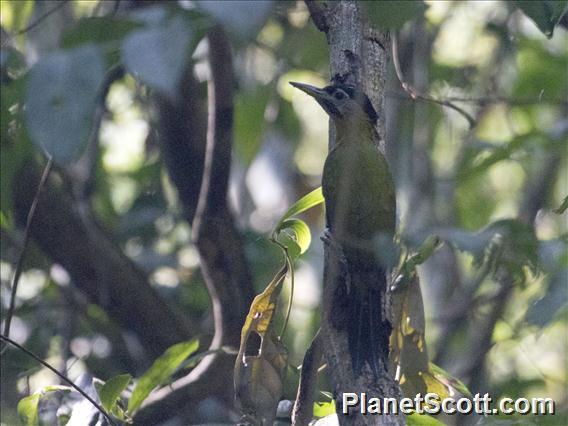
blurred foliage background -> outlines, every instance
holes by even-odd
[[[319,185],[327,148],[328,117],[314,102],[288,85],[291,80],[325,86],[330,74],[325,36],[316,29],[303,2],[243,2],[239,5],[184,1],[136,6],[127,1],[2,1],[1,276],[3,321],[11,295],[11,281],[24,238],[22,215],[17,202],[36,190],[20,173],[31,159],[44,165],[42,147],[55,157],[53,175],[73,210],[88,210],[93,232],[103,232],[148,279],[153,289],[191,321],[205,342],[213,333],[211,306],[187,217],[168,172],[162,143],[164,103],[176,103],[187,74],[191,75],[189,96],[205,109],[208,75],[207,44],[203,39],[211,19],[223,23],[229,32],[234,53],[235,93],[234,145],[229,194],[256,292],[260,292],[281,264],[280,252],[266,238],[273,226],[293,202]],[[568,41],[564,22],[548,34],[511,1],[429,1],[398,24],[397,51],[403,77],[420,93],[457,104],[477,122],[472,129],[462,114],[434,103],[410,99],[392,69],[387,90],[387,155],[397,183],[399,231],[409,245],[417,244],[428,234],[439,234],[447,243],[419,269],[427,319],[426,337],[431,359],[468,385],[472,392],[488,392],[494,397],[552,397],[556,400],[557,416],[526,420],[539,424],[558,425],[567,412],[567,300],[568,268],[566,212],[559,208],[568,193],[567,135],[568,131]],[[77,277],[32,237],[27,248],[10,336],[75,380],[86,372],[104,380],[123,372],[139,376],[164,348],[148,351],[137,334],[125,329],[108,314],[109,301],[101,303],[75,286]],[[296,266],[296,290],[286,341],[291,366],[298,366],[318,324],[322,279],[322,211],[318,208],[303,214],[314,235],[312,245]],[[2,424],[16,424],[16,405],[19,399],[60,379],[11,347],[2,357]],[[216,419],[218,407],[208,399],[199,406],[201,420]],[[506,222],[496,243],[492,225],[503,219],[519,219],[513,224]],[[61,250],[74,250],[81,236],[69,233]],[[296,389],[292,378],[284,396],[293,400]],[[505,264],[510,280],[505,284],[497,271]],[[96,92],[107,81],[106,102]]]

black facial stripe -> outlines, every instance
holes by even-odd
[[[325,92],[331,95],[338,89],[343,90],[349,97],[357,102],[366,113],[370,120],[375,124],[378,119],[378,115],[369,99],[366,94],[362,92],[355,89],[354,87],[341,84],[335,84],[337,85],[328,86],[324,88]]]
[[[325,99],[321,99],[320,103],[326,112],[330,113],[329,114],[338,116],[341,115],[339,111],[333,103]]]

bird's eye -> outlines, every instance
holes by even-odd
[[[334,95],[335,99],[340,100],[341,100],[345,98],[345,94],[341,91],[336,91]]]

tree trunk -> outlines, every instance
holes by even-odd
[[[374,30],[365,22],[360,5],[356,2],[342,1],[330,4],[329,8],[320,8],[315,2],[306,1],[315,25],[326,34],[330,50],[331,81],[344,83],[360,87],[368,96],[379,115],[377,128],[381,141],[378,147],[384,155],[385,149],[385,132],[384,107],[389,38],[387,33]],[[365,394],[369,397],[401,399],[401,391],[391,372],[386,371],[382,377],[375,379],[371,371],[364,371],[357,378],[352,369],[346,330],[339,330],[332,325],[331,317],[339,315],[348,318],[347,314],[343,315],[337,311],[346,308],[340,299],[345,293],[348,277],[341,260],[341,252],[334,243],[328,241],[324,248],[324,298],[322,308],[322,332],[324,352],[329,368],[340,425],[401,425],[405,423],[404,416],[386,415],[361,415],[359,406],[349,411],[349,415],[343,415],[343,395],[347,393]],[[330,149],[335,146],[335,131],[330,123],[330,132],[329,145]],[[386,301],[388,297],[385,287],[381,299]],[[383,310],[384,319],[388,321],[387,310]],[[388,366],[388,359],[384,359],[380,364]],[[380,343],[388,347],[388,340]]]

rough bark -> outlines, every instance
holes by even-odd
[[[326,34],[330,50],[331,80],[358,86],[367,94],[379,115],[377,128],[381,141],[378,148],[385,153],[385,85],[387,72],[388,54],[385,48],[389,43],[388,33],[376,31],[368,25],[357,2],[342,1],[330,3],[329,7],[321,8],[317,2],[306,1],[315,24]],[[348,285],[348,275],[343,264],[341,252],[332,241],[326,240],[324,247],[324,296],[322,308],[322,332],[324,352],[328,365],[341,425],[395,425],[404,424],[404,417],[391,415],[362,415],[353,410],[349,415],[342,415],[342,394],[352,392],[360,393],[364,392],[370,397],[401,397],[400,389],[390,372],[386,372],[376,380],[370,370],[365,370],[357,377],[353,374],[346,331],[333,328],[332,317],[337,317],[337,309],[345,305],[339,301]],[[335,131],[330,123],[330,150],[335,144]],[[386,287],[382,299],[387,300]],[[389,320],[386,308],[382,313]],[[388,365],[388,360],[384,359],[381,365]],[[381,343],[387,347],[390,344],[386,341]]]

